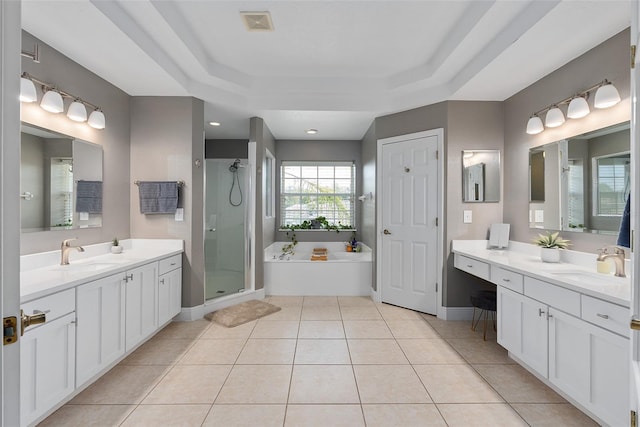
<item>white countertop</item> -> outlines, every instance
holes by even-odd
[[[561,251],[561,263],[545,263],[540,260],[540,248],[536,245],[509,241],[509,249],[487,249],[487,240],[453,240],[452,245],[452,252],[495,265],[587,295],[588,295],[630,308],[631,288],[630,271],[628,261],[626,266],[627,278],[616,277],[612,274],[601,274],[596,272],[596,254],[565,250]]]
[[[184,240],[164,239],[130,239],[119,242],[125,248],[121,254],[110,254],[111,243],[104,243],[84,246],[79,242],[72,242],[73,246],[81,245],[86,251],[81,253],[76,251],[70,252],[70,264],[66,266],[60,266],[60,250],[21,256],[21,270],[20,283],[21,303],[23,303],[85,283],[131,269],[184,251]]]

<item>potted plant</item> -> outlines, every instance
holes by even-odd
[[[294,232],[290,235],[288,231],[286,236],[290,237],[291,243],[283,245],[282,250],[282,255],[294,255],[295,253],[294,251],[296,246],[298,242],[296,238],[296,234]]]
[[[559,236],[559,232],[552,233],[548,231],[546,235],[539,234],[538,238],[533,240],[534,243],[541,247],[541,258],[543,262],[560,262],[560,249],[565,249],[570,245],[569,240],[564,239]]]
[[[117,237],[114,237],[114,238],[112,241],[111,253],[115,254],[119,254],[122,253],[123,249],[123,248],[119,243],[119,241]]]

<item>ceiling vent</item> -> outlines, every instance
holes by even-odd
[[[245,25],[248,31],[273,31],[273,25],[271,20],[270,13],[266,11],[260,12],[240,12]]]

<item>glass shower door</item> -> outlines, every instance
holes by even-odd
[[[246,283],[246,275],[245,271],[247,262],[246,231],[249,169],[246,165],[246,160],[207,159],[205,167],[205,264],[205,296],[207,300],[244,291]]]

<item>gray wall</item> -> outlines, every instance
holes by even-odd
[[[379,139],[439,128],[444,128],[444,209],[445,213],[442,223],[444,230],[443,250],[445,263],[443,275],[443,304],[448,307],[469,306],[469,295],[483,285],[481,281],[454,269],[453,258],[450,253],[450,241],[456,239],[485,239],[490,224],[502,221],[503,197],[499,203],[462,203],[462,149],[494,149],[503,150],[503,119],[502,102],[492,102],[449,101],[377,118],[375,122],[375,135]],[[473,210],[473,224],[462,224],[463,210]]]
[[[262,118],[256,117],[250,118],[250,142],[256,142],[256,178],[255,186],[256,190],[255,213],[255,290],[264,288],[264,249],[275,241],[274,218],[265,218],[263,206],[264,206],[265,194],[263,174],[265,159],[265,150],[268,149],[271,153],[275,155],[275,146],[276,142],[271,132]]]
[[[22,58],[22,70],[45,82],[57,85],[60,89],[73,94],[101,107],[106,117],[106,128],[102,130],[93,129],[85,123],[77,123],[70,120],[63,114],[51,114],[43,111],[37,103],[22,103],[21,120],[25,122],[57,132],[101,145],[104,151],[103,224],[101,228],[49,231],[21,234],[21,255],[59,249],[60,242],[64,239],[78,237],[80,245],[110,241],[115,235],[122,239],[130,237],[129,208],[129,182],[130,97],[126,93],[89,71],[23,30],[22,35],[22,43],[26,50],[31,50],[35,42],[40,46],[40,63],[36,63],[27,58]]]
[[[276,158],[276,183],[280,183],[280,169],[282,161],[354,161],[356,166],[356,189],[355,212],[355,221],[359,220],[362,202],[356,199],[362,194],[362,184],[361,173],[362,169],[361,154],[361,141],[347,140],[278,140],[276,144],[276,150],[274,154]],[[301,231],[296,233],[297,241],[319,241],[323,242],[338,241],[347,241],[351,236],[351,232],[338,232],[333,231],[321,232],[309,232]],[[275,224],[276,230],[280,224],[280,187],[276,184],[276,201],[275,206],[277,219]],[[276,231],[276,235],[277,241],[284,241],[288,240],[286,232]],[[361,235],[357,233],[356,238],[361,240]],[[360,224],[355,223],[356,228],[360,229]]]
[[[629,95],[629,30],[625,30],[550,74],[508,99],[504,102],[505,120],[504,135],[505,139],[504,184],[504,221],[511,224],[511,240],[530,242],[540,230],[529,229],[528,218],[528,181],[526,172],[528,167],[528,148],[563,139],[625,121],[630,119],[631,106]],[[613,82],[617,88],[623,101],[611,108],[603,110],[592,109],[592,113],[583,119],[569,120],[558,128],[548,129],[537,135],[529,135],[525,133],[526,123],[531,114],[551,104],[600,82],[606,78]],[[562,232],[563,237],[571,240],[575,250],[591,252],[606,244],[615,244],[617,236],[582,233]]]
[[[377,291],[376,274],[376,247],[377,243],[376,220],[376,162],[377,144],[375,120],[364,135],[361,145],[361,155],[362,171],[361,178],[363,194],[372,194],[373,198],[367,200],[361,204],[359,220],[358,221],[358,230],[359,238],[372,249],[372,288]]]
[[[131,210],[130,214],[131,234],[132,238],[165,238],[182,239],[185,243],[185,251],[183,259],[183,308],[204,304],[203,211],[203,168],[193,166],[196,159],[203,160],[204,150],[204,105],[202,101],[191,97],[133,97],[131,105],[131,179],[127,186],[130,197]],[[139,209],[139,192],[134,180],[151,181],[181,180],[185,183],[181,189],[181,196],[184,208],[184,221],[175,221],[174,215],[142,215]]]

